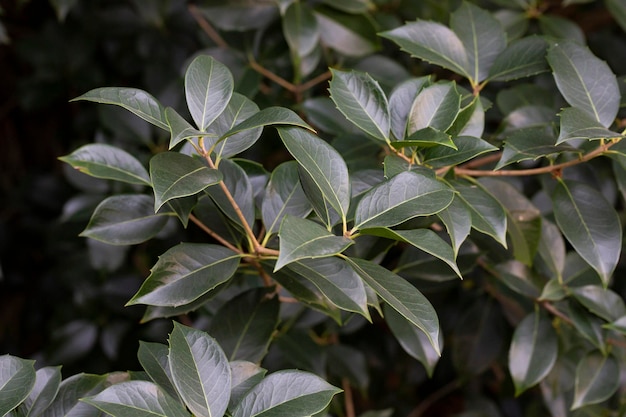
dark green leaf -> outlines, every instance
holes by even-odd
[[[593,285],[586,285],[581,287],[572,288],[571,291],[575,298],[584,306],[593,313],[607,321],[610,322],[618,319],[626,314],[626,308],[623,299],[616,293],[609,289],[604,289],[599,286]]]
[[[367,74],[355,71],[347,72],[332,70],[332,77],[329,90],[333,101],[342,114],[356,126],[376,139],[385,142],[390,142],[390,118],[387,98],[378,83]]]
[[[337,11],[327,7],[320,7],[315,9],[315,15],[318,22],[321,40],[324,45],[335,50],[341,54],[356,57],[363,56],[371,54],[380,48],[380,42],[376,33],[376,28],[373,24],[372,19],[366,15],[360,14],[350,14]]]
[[[244,360],[255,363],[259,363],[266,353],[274,331],[278,323],[279,305],[277,297],[268,298],[268,291],[264,289],[252,289],[241,294],[224,304],[214,315],[209,331],[221,347],[229,361]]]
[[[230,279],[239,264],[240,255],[219,245],[205,244],[182,243],[171,248],[162,255],[152,269],[150,275],[127,305],[144,304],[156,306],[175,307],[188,304]]]
[[[150,94],[142,90],[131,88],[106,87],[92,90],[70,101],[83,100],[120,106],[133,113],[152,124],[169,132],[170,129],[165,116],[165,110],[161,104]]]
[[[436,312],[430,303],[422,293],[402,278],[383,267],[370,261],[354,258],[347,258],[348,262],[370,287],[372,287],[381,298],[408,321],[425,333],[436,353],[440,355],[441,349],[439,342],[439,321]]]
[[[538,18],[539,25],[543,34],[552,38],[557,38],[557,40],[573,41],[580,45],[584,45],[586,41],[585,38],[585,34],[581,28],[574,22],[568,19],[552,14],[543,14]]]
[[[361,198],[356,209],[354,229],[394,226],[414,217],[430,215],[437,213],[446,208],[452,201],[454,194],[452,190],[443,183],[424,175],[413,172],[403,172],[373,188]]]
[[[489,80],[498,81],[509,81],[538,74],[549,70],[546,58],[546,54],[548,45],[545,39],[535,36],[531,36],[513,42],[501,53],[498,55],[489,71]]]
[[[540,297],[541,287],[542,282],[541,281],[530,267],[517,260],[508,260],[498,264],[494,268],[498,278],[502,283],[515,292],[534,300]]]
[[[462,96],[461,108],[452,126],[446,132],[455,138],[461,136],[466,137],[468,136],[478,138],[483,135],[485,126],[485,106],[483,103],[483,99],[479,96],[470,96]],[[485,104],[491,105],[487,100]]]
[[[607,349],[606,341],[607,336],[606,331],[603,327],[604,321],[594,315],[590,314],[586,310],[575,303],[569,303],[568,316],[572,321],[573,324],[579,335],[581,335],[605,355],[608,354]]]
[[[566,252],[564,239],[558,228],[555,224],[544,219],[542,220],[542,230],[537,253],[553,276],[557,278],[557,282],[560,282],[565,264],[565,260]]]
[[[228,408],[231,409],[235,407],[249,390],[260,382],[266,374],[266,370],[253,363],[244,361],[231,361],[229,365],[231,369],[231,394]]]
[[[160,343],[152,343],[140,341],[137,355],[139,362],[144,370],[152,380],[156,384],[167,393],[174,398],[178,398],[178,394],[172,382],[168,359],[168,347]]]
[[[226,281],[202,296],[192,302],[175,307],[154,306],[148,305],[141,319],[141,323],[146,323],[149,321],[159,318],[166,318],[180,316],[196,310],[203,306],[211,299],[217,295],[228,285],[228,281]]]
[[[572,409],[578,409],[587,405],[599,403],[607,399],[616,392],[619,386],[620,368],[617,360],[612,356],[605,356],[595,352],[591,352],[580,361],[576,370],[576,380],[574,398]]]
[[[163,152],[154,156],[150,161],[150,175],[155,193],[154,211],[158,212],[161,207],[167,202],[174,199],[196,195],[203,190],[212,185],[219,183],[222,179],[222,175],[218,170],[209,168],[196,158],[176,152]]]
[[[555,112],[553,109],[544,105],[529,105],[515,109],[505,117],[504,122],[508,131],[516,129],[538,127],[551,128],[556,121]]]
[[[154,213],[154,200],[150,196],[138,194],[130,195],[117,195],[109,197],[100,203],[96,208],[87,227],[80,235],[115,245],[128,245],[141,243],[150,239],[160,232],[168,220],[168,215]]]
[[[616,77],[606,63],[594,56],[588,48],[572,42],[563,41],[553,44],[549,49],[547,57],[560,92],[570,105],[586,112],[603,126],[608,127],[613,123],[619,109],[620,95]]]
[[[329,373],[335,376],[348,379],[352,385],[360,389],[366,390],[369,385],[370,379],[368,374],[369,370],[366,355],[360,350],[350,346],[341,344],[335,344],[328,346],[327,355]]]
[[[406,134],[408,118],[410,113],[411,108],[419,91],[431,82],[431,76],[423,76],[425,77],[413,78],[403,82],[396,86],[389,99],[389,109],[391,130],[396,140],[403,140]]]
[[[101,412],[95,408],[78,400],[84,397],[97,394],[104,389],[106,381],[106,376],[94,375],[81,373],[72,376],[66,379],[60,384],[58,393],[51,405],[43,412],[42,417],[101,417]]]
[[[485,153],[496,151],[498,148],[477,137],[465,136],[459,136],[452,139],[456,149],[442,145],[425,149],[424,158],[424,163],[436,168],[460,164]]]
[[[231,378],[230,366],[227,359],[217,342],[204,332],[190,328],[174,322],[174,327],[169,338],[169,363],[172,374],[173,381],[181,398],[192,413],[197,416],[216,417],[223,417],[230,400]]]
[[[36,375],[36,380],[32,390],[24,401],[24,406],[27,410],[26,417],[34,417],[41,416],[43,413],[53,401],[58,392],[61,381],[61,366],[53,367],[49,366],[37,370]]]
[[[456,150],[456,145],[452,140],[451,136],[443,132],[430,127],[424,128],[414,132],[404,140],[391,142],[391,146],[396,149],[401,149],[407,147],[420,147],[427,148],[434,147],[438,145],[451,148]]]
[[[4,416],[24,401],[28,396],[35,385],[36,377],[33,360],[27,360],[9,355],[0,356],[0,415]]]
[[[255,217],[255,210],[253,189],[248,176],[244,170],[232,160],[225,159],[220,162],[218,169],[222,174],[223,180],[226,186],[242,213],[248,225],[253,225]],[[241,225],[242,221],[230,201],[223,190],[220,186],[213,186],[206,189],[206,192],[225,215],[231,220],[237,224]]]
[[[171,134],[169,145],[170,150],[183,141],[203,137],[203,138],[210,137],[215,141],[214,134],[209,132],[203,132],[195,128],[181,116],[172,108],[170,107],[165,109],[165,113]]]
[[[609,11],[613,17],[623,30],[626,30],[626,3],[622,0],[605,0],[606,7]]]
[[[384,178],[389,179],[401,173],[409,171],[413,171],[418,174],[423,175],[433,180],[436,180],[436,173],[432,169],[409,162],[405,159],[393,154],[385,156],[383,163],[384,167],[383,175],[384,173]],[[369,191],[372,187],[381,183],[383,179],[382,179],[371,185],[367,189],[362,191]]]
[[[470,233],[472,223],[471,218],[471,214],[465,203],[462,202],[459,196],[455,195],[450,205],[446,208],[437,214],[445,226],[451,241],[455,259],[461,245]]]
[[[570,181],[559,181],[552,196],[555,219],[562,232],[575,249],[598,273],[606,286],[617,264],[621,250],[622,234],[620,221],[617,214],[609,202],[596,190],[584,184]]]
[[[262,126],[251,127],[233,132],[234,127],[243,123],[257,114],[259,110],[258,106],[252,101],[246,97],[238,93],[234,93],[225,109],[206,130],[221,138],[219,143],[214,147],[214,153],[220,158],[227,158],[239,154],[253,145],[258,139],[262,132]]]
[[[536,312],[529,315],[519,324],[515,330],[509,353],[509,367],[515,387],[515,395],[519,395],[545,378],[554,366],[558,353],[558,342],[556,333],[552,326],[550,319]]]
[[[316,19],[310,7],[307,3],[302,3],[298,1],[293,3],[284,11],[282,20],[283,28],[283,33],[292,53],[302,57],[312,52],[317,45],[320,39],[320,35]]]
[[[552,154],[556,154],[564,152],[572,152],[581,153],[582,151],[567,145],[561,145],[555,146],[555,139],[552,133],[541,127],[533,127],[516,130],[505,139],[502,156],[495,169],[500,169],[507,165],[526,160],[535,160]]]
[[[299,117],[296,113],[289,109],[282,107],[273,106],[264,109],[253,114],[233,127],[229,130],[222,134],[222,139],[244,132],[244,131],[256,129],[265,126],[274,125],[283,126],[294,126],[303,128],[313,130],[310,126]]]
[[[268,376],[250,390],[233,411],[233,417],[265,417],[287,415],[294,417],[306,417],[311,416],[321,411],[327,406],[334,395],[341,391],[315,375],[300,371],[293,370],[277,371]]]
[[[323,0],[323,3],[329,6],[348,13],[356,14],[360,13],[364,13],[373,7],[372,3],[368,0],[344,0],[341,2],[337,2],[333,0]]]
[[[86,403],[94,406],[113,417],[187,417],[190,415],[182,404],[160,389],[156,384],[146,381],[129,381],[113,385],[107,388],[95,396],[82,399]]]
[[[563,142],[575,139],[596,140],[600,139],[621,138],[622,135],[607,129],[587,112],[577,108],[572,107],[563,109],[560,114],[560,133],[557,141],[557,145]]]
[[[200,131],[206,131],[207,127],[211,125],[224,110],[227,106],[233,93],[234,84],[232,76],[227,67],[210,56],[202,55],[195,58],[188,67],[185,76],[185,94],[189,110],[197,126]]]
[[[58,159],[69,164],[79,171],[94,177],[126,182],[127,183],[143,185],[150,185],[148,173],[141,163],[134,157],[125,151],[121,149],[105,144],[88,144],[65,156]]]
[[[508,114],[521,107],[537,105],[543,105],[552,109],[555,107],[553,93],[545,88],[535,84],[527,83],[523,83],[501,91],[497,94],[496,102],[498,107],[503,114]]]
[[[624,335],[626,335],[626,316],[622,316],[622,317],[618,319],[611,323],[605,324],[603,327],[622,333]]]
[[[427,127],[431,127],[442,132],[444,132],[452,126],[460,110],[461,100],[461,96],[457,90],[455,84],[450,82],[441,82],[422,89],[414,100],[408,119],[408,124],[407,131],[409,135]]]
[[[323,96],[321,97],[313,97],[306,100],[302,103],[302,108],[307,120],[314,126],[322,131],[335,135],[339,135],[345,133],[356,133],[360,130],[343,116],[329,97]],[[370,141],[362,141],[369,145],[375,144]]]

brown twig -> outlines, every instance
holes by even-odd
[[[346,417],[354,417],[356,416],[353,397],[352,390],[348,378],[343,377],[342,380],[342,387],[344,391],[344,397],[345,413]]]
[[[321,83],[331,78],[332,74],[330,71],[326,71],[328,72],[323,73],[308,81],[297,86],[296,86],[299,91],[302,92],[306,91],[320,83]]]
[[[570,325],[573,325],[573,321],[566,315],[556,308],[554,305],[547,301],[541,301],[540,304],[543,308],[555,316],[560,318],[564,322]]]
[[[282,87],[293,93],[297,93],[297,86],[291,83],[283,78],[268,70],[262,66],[250,55],[249,58],[249,63],[252,69],[253,69],[262,75],[271,80]]]
[[[228,248],[237,253],[242,254],[243,252],[238,248],[233,245],[207,226],[199,219],[194,215],[190,214],[188,218],[202,230],[220,243],[224,246]]]
[[[191,3],[188,8],[192,16],[196,21],[201,28],[217,46],[223,49],[228,49],[229,45],[225,41],[219,34],[204,17],[202,13],[199,8]]]

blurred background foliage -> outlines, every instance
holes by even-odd
[[[418,18],[447,22],[460,0],[318,0],[294,2],[290,0],[209,0],[190,3],[180,0],[0,0],[0,280],[0,352],[38,359],[40,365],[62,364],[65,376],[83,371],[97,373],[138,368],[136,357],[138,340],[164,341],[172,325],[167,319],[140,324],[143,307],[124,307],[161,253],[182,240],[193,241],[196,231],[171,228],[156,239],[131,248],[114,247],[79,237],[96,205],[120,185],[84,176],[56,160],[83,144],[95,141],[116,144],[145,162],[151,153],[166,149],[168,137],[121,109],[74,103],[68,101],[92,88],[106,86],[132,86],[151,92],[166,106],[183,109],[182,76],[187,62],[198,53],[208,53],[227,65],[234,74],[237,91],[255,100],[260,106],[279,105],[294,108],[312,124],[325,126],[324,138],[350,134],[346,121],[337,117],[327,96],[328,66],[368,71],[387,92],[406,78],[434,72],[439,78],[451,78],[451,74],[412,58],[375,34]],[[421,365],[404,353],[382,321],[375,324],[380,331],[362,330],[360,321],[337,330],[344,344],[327,351],[303,336],[321,319],[313,313],[278,340],[267,361],[282,367],[280,349],[301,350],[302,362],[285,364],[322,373],[326,364],[341,375],[352,374],[359,409],[394,407],[399,415],[421,415],[413,408],[417,397],[429,399],[430,416],[454,414],[464,409],[462,395],[453,391],[471,375],[479,375],[466,384],[483,416],[490,416],[495,403],[510,416],[540,415],[544,412],[521,406],[502,370],[512,330],[507,322],[517,300],[506,287],[492,289],[501,297],[496,301],[481,289],[494,284],[483,271],[468,271],[464,283],[446,281],[449,277],[430,278],[431,291],[423,289],[437,310],[443,328],[457,329],[457,337],[438,365],[431,381]],[[533,2],[496,0],[473,2],[497,12],[511,39],[525,33],[540,33],[582,40],[619,75],[626,74],[626,37],[609,8],[614,1],[544,1],[537,16],[519,6]],[[244,153],[270,170],[289,156],[271,146],[271,137]],[[358,158],[359,148],[342,139],[344,157],[352,167],[364,162]],[[314,19],[317,30],[304,35],[289,28],[296,19]],[[502,118],[495,109],[487,123],[489,132],[497,132]],[[612,289],[623,296],[626,291],[624,280]],[[366,362],[371,374],[360,373],[359,360]],[[483,95],[496,102],[497,86]],[[549,95],[545,105],[559,109]]]

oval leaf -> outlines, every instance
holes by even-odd
[[[424,76],[407,80],[396,86],[389,99],[389,105],[391,130],[396,140],[403,140],[406,134],[408,117],[413,103],[419,91],[431,82],[430,76]]]
[[[596,285],[585,285],[585,286],[573,288],[571,290],[573,296],[584,306],[590,311],[600,317],[609,322],[616,320],[626,314],[626,307],[623,299],[616,293],[609,289],[605,289]]]
[[[612,356],[604,356],[597,352],[591,352],[580,361],[576,369],[576,374],[574,396],[574,400],[572,406],[572,410],[580,408],[586,405],[599,403],[607,399],[616,392],[619,386],[620,368],[618,361]]]
[[[452,165],[457,165],[472,159],[482,154],[498,150],[498,148],[477,137],[465,136],[459,136],[452,139],[456,149],[448,146],[439,146],[427,148],[424,155],[424,163],[434,168],[439,168]]]
[[[85,374],[81,373],[70,377],[66,379],[60,384],[58,393],[54,400],[41,416],[44,417],[101,417],[101,412],[95,408],[85,403],[78,401],[84,397],[94,395],[102,391],[107,379],[106,375],[99,375]]]
[[[545,39],[535,36],[530,36],[513,42],[501,53],[497,57],[489,71],[489,80],[498,81],[509,81],[538,74],[549,70],[546,58],[546,53],[548,45]]]
[[[137,357],[143,369],[154,382],[165,392],[174,398],[178,398],[178,394],[175,389],[171,378],[171,373],[168,360],[168,347],[160,343],[153,343],[140,341]]]
[[[253,101],[238,93],[234,93],[225,109],[206,131],[213,133],[216,137],[220,137],[220,140],[215,147],[214,152],[219,158],[227,158],[239,154],[253,145],[260,138],[262,131],[262,126],[239,130],[231,133],[231,129],[246,120],[254,116],[259,112],[259,108]]]
[[[36,381],[36,373],[34,367],[34,361],[22,359],[11,355],[4,355],[0,357],[0,415],[6,415],[24,401],[28,396]]]
[[[36,417],[42,415],[53,401],[58,393],[62,377],[60,366],[55,367],[49,366],[37,370],[35,384],[32,390],[24,401],[24,405],[27,410],[26,417]]]
[[[450,82],[436,84],[425,88],[418,94],[411,108],[408,121],[408,134],[411,135],[416,132],[427,127],[430,127],[443,132],[452,126],[460,110],[461,96],[456,89],[455,84]]]

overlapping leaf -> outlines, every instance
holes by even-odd
[[[502,168],[510,164],[526,160],[535,160],[549,155],[567,152],[581,153],[582,151],[567,145],[562,144],[555,146],[555,140],[554,135],[543,127],[535,127],[516,130],[506,138],[501,158],[496,166],[496,170]]]
[[[34,361],[22,359],[11,355],[4,355],[0,357],[0,415],[6,415],[24,401],[28,396],[36,381],[36,373],[34,367]]]
[[[591,352],[582,359],[579,363],[576,370],[576,381],[572,409],[578,409],[586,405],[599,403],[607,399],[616,392],[619,386],[619,366],[618,362],[612,355],[606,356],[602,355],[597,352]]]
[[[425,150],[424,157],[424,162],[429,165],[435,168],[439,168],[447,166],[457,165],[472,159],[486,153],[496,151],[498,148],[477,137],[467,136],[459,136],[452,139],[456,149],[445,146],[432,147]]]
[[[581,139],[590,140],[607,139],[621,137],[622,135],[606,128],[598,121],[583,110],[572,107],[563,109],[560,114],[560,133],[557,141],[557,145],[570,140]]]
[[[105,388],[106,376],[80,373],[72,376],[62,381],[59,387],[57,395],[50,405],[41,416],[46,417],[101,417],[101,411],[79,400],[85,397],[94,395],[100,392]]]
[[[168,359],[168,347],[160,343],[152,343],[140,341],[137,357],[143,369],[153,381],[165,392],[174,398],[178,398],[178,394],[173,384]]]
[[[407,123],[411,108],[419,91],[431,82],[430,76],[423,76],[425,77],[413,78],[403,82],[396,86],[389,99],[389,109],[391,129],[395,140],[403,140],[406,134],[407,127]]]
[[[225,158],[239,154],[253,145],[258,139],[262,132],[262,126],[252,127],[234,132],[230,132],[234,127],[242,123],[258,113],[259,109],[255,103],[246,97],[238,93],[234,93],[225,109],[208,128],[207,131],[222,139],[214,149],[214,153],[221,158]]]
[[[238,206],[240,211],[248,225],[252,225],[255,217],[254,194],[250,179],[244,170],[238,164],[231,160],[227,159],[221,161],[218,170],[222,175],[224,183]],[[225,215],[231,220],[237,224],[242,225],[242,220],[234,208],[230,200],[220,186],[213,186],[206,189],[206,192]]]
[[[43,413],[53,401],[58,393],[61,381],[61,366],[54,367],[49,366],[38,369],[36,373],[36,379],[33,388],[23,403],[24,407],[27,411],[25,414],[26,417],[34,417],[42,415]]]
[[[503,51],[497,57],[489,70],[489,80],[498,81],[509,81],[538,74],[549,70],[546,58],[546,53],[548,45],[545,39],[535,36],[530,36],[513,42]]]
[[[461,96],[458,92],[454,83],[446,82],[432,85],[421,90],[413,102],[408,119],[408,125],[407,130],[409,135],[427,127],[430,127],[443,132],[452,126],[460,110],[461,100]]]

